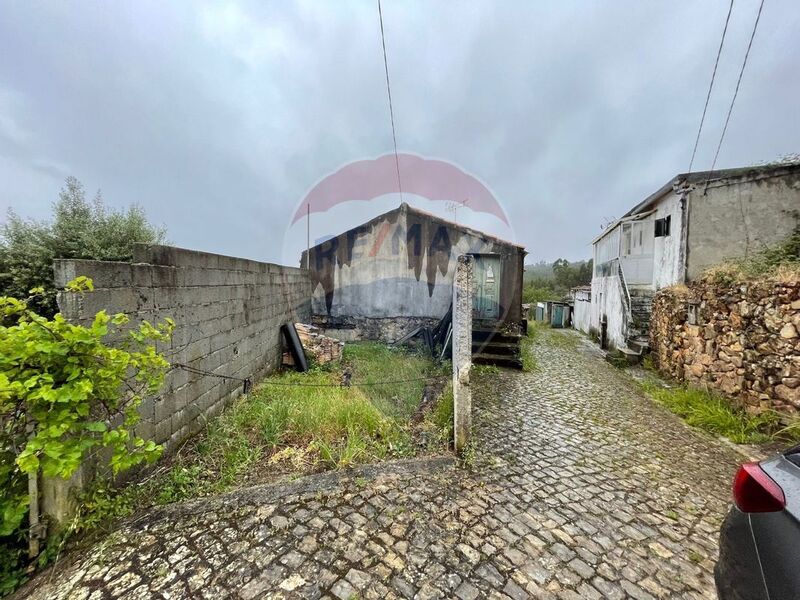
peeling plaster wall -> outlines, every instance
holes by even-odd
[[[627,325],[625,315],[625,308],[621,283],[616,275],[604,277],[596,277],[592,279],[591,304],[591,330],[595,330],[599,336],[601,329],[601,320],[604,314],[607,319],[607,336],[609,349],[626,347],[626,337]]]
[[[592,328],[592,315],[591,292],[587,290],[578,290],[573,293],[574,306],[573,304],[573,328],[583,332],[589,334]]]
[[[519,321],[521,317],[521,295],[524,252],[521,248],[402,205],[399,209],[385,214],[312,248],[310,266],[313,287],[312,310],[316,322],[330,328],[358,329],[360,337],[394,339],[406,330],[403,324],[425,319],[440,319],[448,311],[452,298],[452,286],[457,258],[460,254],[477,253],[493,253],[501,255],[502,261],[500,300],[505,321]],[[306,252],[301,256],[301,264],[305,264]],[[392,320],[397,320],[399,325],[394,328]]]
[[[653,216],[653,220],[670,217],[670,236],[654,237],[653,258],[654,262],[653,275],[653,288],[657,290],[683,282],[684,271],[681,250],[683,231],[681,196],[674,192],[670,192],[656,205],[656,212]]]
[[[705,195],[703,186],[699,186],[689,193],[688,264],[688,280],[696,279],[707,268],[728,258],[742,257],[767,245],[772,245],[791,235],[800,222],[800,173],[789,173],[754,180],[730,179],[710,185]]]

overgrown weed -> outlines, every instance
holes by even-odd
[[[775,245],[764,247],[746,257],[735,259],[730,259],[706,271],[703,276],[720,285],[732,285],[743,281],[767,278],[774,278],[780,281],[800,281],[800,224],[793,233],[781,243]]]
[[[423,354],[377,343],[366,342],[346,344],[342,363],[315,365],[307,373],[289,372],[273,375],[207,425],[206,431],[187,446],[188,450],[173,458],[168,471],[152,479],[152,491],[146,495],[146,502],[164,504],[228,490],[249,481],[262,479],[265,469],[274,475],[307,473],[329,469],[344,468],[384,459],[407,457],[414,454],[410,421],[422,397],[427,377],[441,374],[444,368]],[[390,385],[340,386],[343,366],[352,372],[352,382],[374,384],[387,381],[414,380]]]
[[[772,441],[777,433],[780,418],[774,411],[766,411],[758,415],[752,416],[733,406],[722,396],[704,390],[683,386],[666,388],[654,382],[646,381],[640,384],[650,396],[676,414],[680,416],[690,425],[720,436],[723,436],[738,444],[757,444]]]

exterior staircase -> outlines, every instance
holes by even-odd
[[[634,351],[641,354],[649,349],[649,326],[652,308],[653,292],[652,290],[634,288],[630,290],[630,312],[628,316],[628,326],[626,340],[629,348]]]
[[[620,264],[618,276],[623,290],[627,328],[626,339],[626,347],[618,349],[630,363],[638,363],[649,350],[649,327],[654,291],[646,288],[630,288],[625,280],[624,273]]]
[[[473,328],[472,337],[472,348],[473,362],[477,364],[488,364],[511,367],[521,369],[522,365],[520,342],[522,336],[520,332],[505,330],[483,325],[475,324]]]

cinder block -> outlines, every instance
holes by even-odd
[[[54,273],[56,288],[62,288],[70,281],[79,276],[85,276],[91,278],[95,288],[119,288],[133,286],[133,278],[130,263],[76,259],[56,259],[54,263]]]
[[[162,444],[168,440],[172,433],[172,425],[171,418],[168,418],[163,421],[157,422],[154,426],[152,439],[158,444]]]
[[[154,422],[157,424],[165,420],[169,420],[175,411],[175,402],[173,394],[165,394],[154,402]]]
[[[170,266],[150,266],[152,281],[152,285],[155,287],[173,287],[177,285],[177,268]]]
[[[55,259],[53,264],[54,278],[56,288],[63,288],[70,281],[76,278],[76,261],[72,259]]]

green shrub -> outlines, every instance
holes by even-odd
[[[111,471],[115,474],[141,462],[156,460],[161,452],[160,446],[132,434],[131,429],[139,420],[137,409],[144,395],[156,393],[162,384],[169,363],[155,349],[155,342],[168,340],[173,327],[172,321],[154,326],[147,322],[126,331],[128,317],[123,314],[109,315],[100,310],[89,327],[68,323],[59,313],[52,319],[41,316],[29,307],[29,301],[2,296],[0,301],[0,381],[0,540],[5,568],[13,571],[21,556],[17,551],[25,535],[29,501],[27,482],[30,475],[70,479],[88,454],[106,448]],[[67,290],[83,293],[92,289],[91,280],[81,277],[68,284]],[[107,346],[104,339],[112,333],[126,340],[115,347]],[[40,287],[30,291],[34,298],[44,292]],[[0,586],[14,585],[11,575]]]

